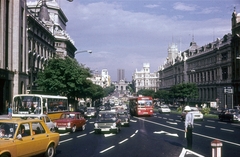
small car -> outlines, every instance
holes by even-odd
[[[60,137],[58,133],[54,133],[49,130],[47,126],[42,120],[36,119],[28,119],[15,118],[11,119],[1,119],[0,122],[0,157],[4,157],[31,156],[35,156],[38,155],[43,154],[48,157],[53,157],[55,154],[57,146],[58,146]]]
[[[203,115],[199,110],[197,107],[190,107],[191,109],[190,113],[192,113],[194,117],[194,120],[199,120],[203,121]],[[184,121],[185,120],[186,112],[184,112],[186,111],[182,112],[181,116],[181,120]]]
[[[73,112],[69,111],[71,112],[65,112],[61,115],[60,119],[55,120],[54,123],[55,127],[59,133],[61,131],[70,132],[68,131],[72,132],[75,132],[77,130],[85,130],[86,124],[86,120],[83,115],[79,112]]]
[[[240,121],[240,111],[237,109],[226,109],[224,110],[218,114],[219,120],[222,121],[238,122]]]
[[[161,113],[170,113],[171,111],[171,109],[166,105],[162,105],[158,108],[158,112]]]
[[[95,107],[87,107],[85,113],[84,111],[84,116],[87,117],[96,117],[97,113],[97,111]]]
[[[119,111],[118,114],[118,116],[120,120],[121,126],[130,126],[130,118],[129,114],[125,111]]]
[[[94,124],[94,131],[96,134],[104,132],[118,133],[120,130],[121,124],[121,120],[120,120],[118,115],[117,112],[109,111],[100,111],[97,116],[96,120]]]
[[[46,124],[48,127],[50,131],[55,132],[55,126],[52,120],[45,114],[28,114],[26,115],[22,115],[21,118],[24,119],[30,119],[28,118],[33,119],[39,119],[46,123]]]

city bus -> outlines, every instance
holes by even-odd
[[[153,101],[152,97],[148,96],[141,96],[141,95],[137,97],[133,97],[129,98],[129,104],[130,114],[133,116],[152,116],[153,114]]]
[[[62,113],[69,110],[68,101],[67,97],[61,96],[48,95],[34,94],[18,94],[20,95],[16,95],[13,97],[12,106],[12,112],[13,110],[12,116],[15,117],[20,117],[24,115],[31,114],[47,114],[52,120],[59,119]]]

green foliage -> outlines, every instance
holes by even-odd
[[[154,97],[155,91],[150,89],[143,89],[139,90],[137,94],[140,95],[149,96]]]
[[[154,98],[162,99],[166,101],[169,99],[169,92],[165,90],[159,90],[154,93]]]
[[[177,113],[178,112],[182,113],[183,109],[183,106],[179,106],[177,109]]]
[[[105,97],[114,92],[115,88],[115,87],[112,83],[110,87],[108,87],[104,88],[104,95]]]
[[[90,71],[89,69],[84,67],[83,65],[79,65],[79,63],[74,59],[68,58],[70,57],[63,58],[56,58],[50,59],[46,65],[45,64],[44,69],[43,71],[38,73],[38,78],[36,82],[41,90],[48,92],[55,93],[59,95],[63,95],[69,97],[67,98],[76,97],[86,97],[85,90],[87,87],[91,86],[92,82],[86,78],[91,76]]]
[[[182,99],[184,102],[186,98],[187,99],[197,98],[198,96],[198,94],[197,85],[193,83],[181,83],[183,84],[178,84],[171,87],[170,92],[170,96],[173,98],[178,99]]]
[[[204,115],[208,115],[209,114],[211,109],[208,107],[203,108],[201,109],[201,113]]]

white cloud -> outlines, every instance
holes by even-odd
[[[159,5],[153,4],[149,4],[144,6],[147,8],[155,8],[159,7]]]
[[[184,11],[195,11],[196,10],[196,6],[194,5],[188,5],[180,2],[176,2],[176,4],[175,2],[173,8],[177,10]]]

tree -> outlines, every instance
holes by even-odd
[[[198,93],[197,86],[195,83],[181,83],[183,84],[178,84],[174,86],[172,86],[170,90],[170,94],[173,98],[178,99],[182,99],[182,100],[184,104],[186,100],[188,101],[190,99],[196,98],[198,97]]]
[[[151,89],[142,89],[140,90],[139,90],[137,94],[140,95],[149,96],[154,97],[154,95],[155,91]]]
[[[105,97],[114,92],[115,88],[115,87],[112,83],[111,86],[104,88],[104,95]]]
[[[165,100],[163,101],[168,101],[169,97],[169,92],[165,90],[159,90],[154,93],[154,98],[158,98],[160,101]]]
[[[70,57],[61,58],[55,57],[57,58],[50,59],[46,65],[44,66],[44,70],[38,73],[38,78],[36,82],[38,86],[42,91],[54,93],[58,95],[61,95],[66,96],[70,99],[74,99],[76,97],[81,97],[81,95],[85,97],[87,97],[84,93],[84,89],[92,84],[86,78],[91,76],[90,71],[87,67],[86,69],[83,65],[81,65],[74,59],[68,58]]]

